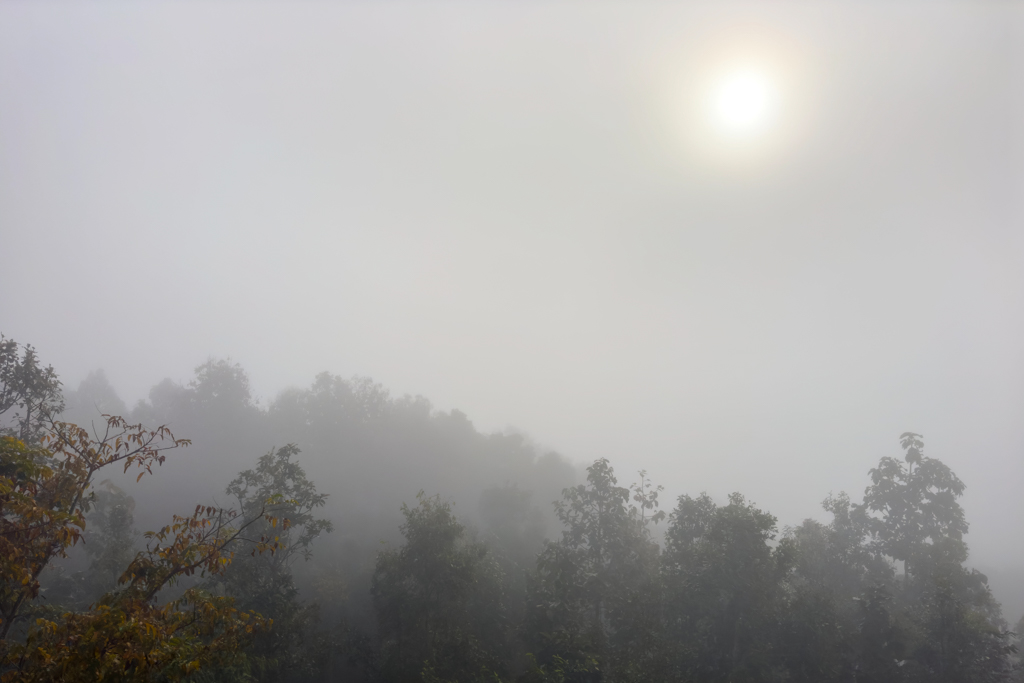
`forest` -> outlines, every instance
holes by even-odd
[[[0,346],[0,676],[3,681],[211,681],[408,683],[845,682],[872,683],[1024,681],[1015,629],[1005,620],[983,574],[969,567],[962,479],[926,452],[924,437],[909,431],[893,439],[891,455],[864,464],[869,483],[862,495],[830,494],[821,504],[830,521],[780,528],[774,516],[737,492],[720,501],[699,492],[667,502],[645,472],[618,473],[602,458],[582,469],[516,433],[481,434],[459,411],[437,411],[424,397],[395,397],[373,380],[320,374],[309,387],[283,392],[265,406],[255,402],[244,368],[221,359],[205,362],[185,386],[166,379],[133,408],[125,405],[99,371],[71,390],[31,347],[4,337]]]

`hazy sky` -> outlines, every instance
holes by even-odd
[[[166,375],[183,382],[207,356],[230,357],[246,367],[264,401],[322,371],[373,376],[398,393],[424,394],[442,409],[460,408],[483,430],[518,427],[578,462],[609,456],[626,482],[642,466],[672,494],[740,490],[788,524],[815,513],[830,490],[860,495],[879,456],[898,454],[897,435],[911,429],[964,479],[974,562],[1024,571],[1024,4],[807,4],[297,3],[0,3],[0,12],[0,331],[35,346],[73,388],[91,369],[103,368],[124,398],[133,402]],[[757,130],[730,134],[709,117],[707,97],[735,69],[755,71],[771,91],[771,113]]]

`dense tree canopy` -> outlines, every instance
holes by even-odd
[[[489,555],[486,547],[467,538],[465,527],[455,520],[450,503],[420,494],[417,507],[403,506],[404,522],[401,527],[405,542],[399,549],[382,551],[378,556],[371,589],[377,614],[381,653],[378,679],[392,683],[415,681],[490,681],[505,670],[504,651],[507,646],[508,626],[504,606],[503,576],[498,565]]]
[[[608,460],[596,460],[577,483],[573,467],[514,433],[481,435],[461,412],[437,412],[421,397],[394,398],[372,380],[319,374],[309,388],[289,390],[264,406],[255,398],[241,366],[214,359],[198,367],[191,383],[162,382],[125,418],[95,412],[126,408],[100,372],[90,375],[76,391],[63,392],[55,371],[41,365],[33,350],[5,339],[0,346],[0,575],[0,673],[5,681],[211,681],[407,683],[641,683],[986,683],[1023,681],[1016,634],[1009,632],[983,574],[967,567],[966,516],[959,502],[966,486],[944,463],[924,455],[924,437],[908,431],[899,438],[904,458],[885,457],[871,470],[862,501],[841,493],[824,499],[828,522],[810,520],[780,531],[775,517],[736,492],[721,502],[706,494],[681,495],[668,515],[659,509],[661,491],[642,471],[633,486],[621,486]],[[167,500],[179,505],[182,494],[207,502],[163,525],[153,525]],[[200,445],[194,449],[165,427],[145,428],[142,421],[185,429]],[[94,433],[73,425],[71,418],[103,427]]]

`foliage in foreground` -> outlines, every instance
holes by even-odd
[[[39,604],[41,572],[82,540],[88,514],[97,498],[93,485],[97,474],[109,468],[137,469],[139,480],[165,461],[165,451],[189,445],[165,427],[150,430],[115,416],[107,416],[104,434],[94,438],[83,428],[53,419],[55,376],[50,369],[40,369],[30,348],[19,359],[16,346],[4,340],[0,348],[0,413],[19,407],[24,411],[15,415],[16,426],[0,437],[0,677],[5,682],[91,680],[143,681],[180,679],[207,667],[237,660],[254,635],[269,628],[271,621],[254,612],[237,609],[232,598],[214,596],[192,585],[177,597],[159,602],[159,593],[190,577],[223,575],[234,557],[234,545],[258,524],[287,528],[289,521],[276,515],[283,500],[275,493],[241,511],[199,505],[190,516],[175,516],[171,524],[147,535],[148,545],[124,567],[115,587],[86,608],[72,611]],[[281,546],[276,537],[263,533],[251,543],[253,554],[273,553]],[[101,561],[115,558],[119,549],[99,546]],[[10,434],[32,438],[31,444]]]
[[[192,586],[179,597],[160,603],[157,594],[191,576],[224,574],[232,559],[231,545],[257,521],[277,524],[272,499],[248,519],[231,510],[199,506],[191,516],[176,516],[170,525],[148,535],[147,549],[135,556],[118,580],[119,586],[82,611],[62,612],[38,607],[41,571],[80,541],[93,497],[91,489],[94,474],[114,464],[141,468],[140,477],[164,460],[163,451],[187,444],[163,428],[151,432],[111,416],[104,439],[94,440],[76,426],[56,422],[41,446],[31,447],[12,437],[0,437],[0,510],[2,517],[0,568],[0,663],[3,681],[104,680],[144,681],[180,677],[237,656],[254,634],[271,626],[268,620],[256,613],[237,610],[232,599],[214,596]],[[278,543],[265,534],[254,543],[254,552],[275,551]]]

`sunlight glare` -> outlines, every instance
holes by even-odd
[[[711,116],[718,128],[727,133],[748,135],[763,129],[771,122],[777,103],[777,94],[772,82],[762,73],[752,70],[742,70],[730,73],[721,79],[714,88],[711,100]]]

